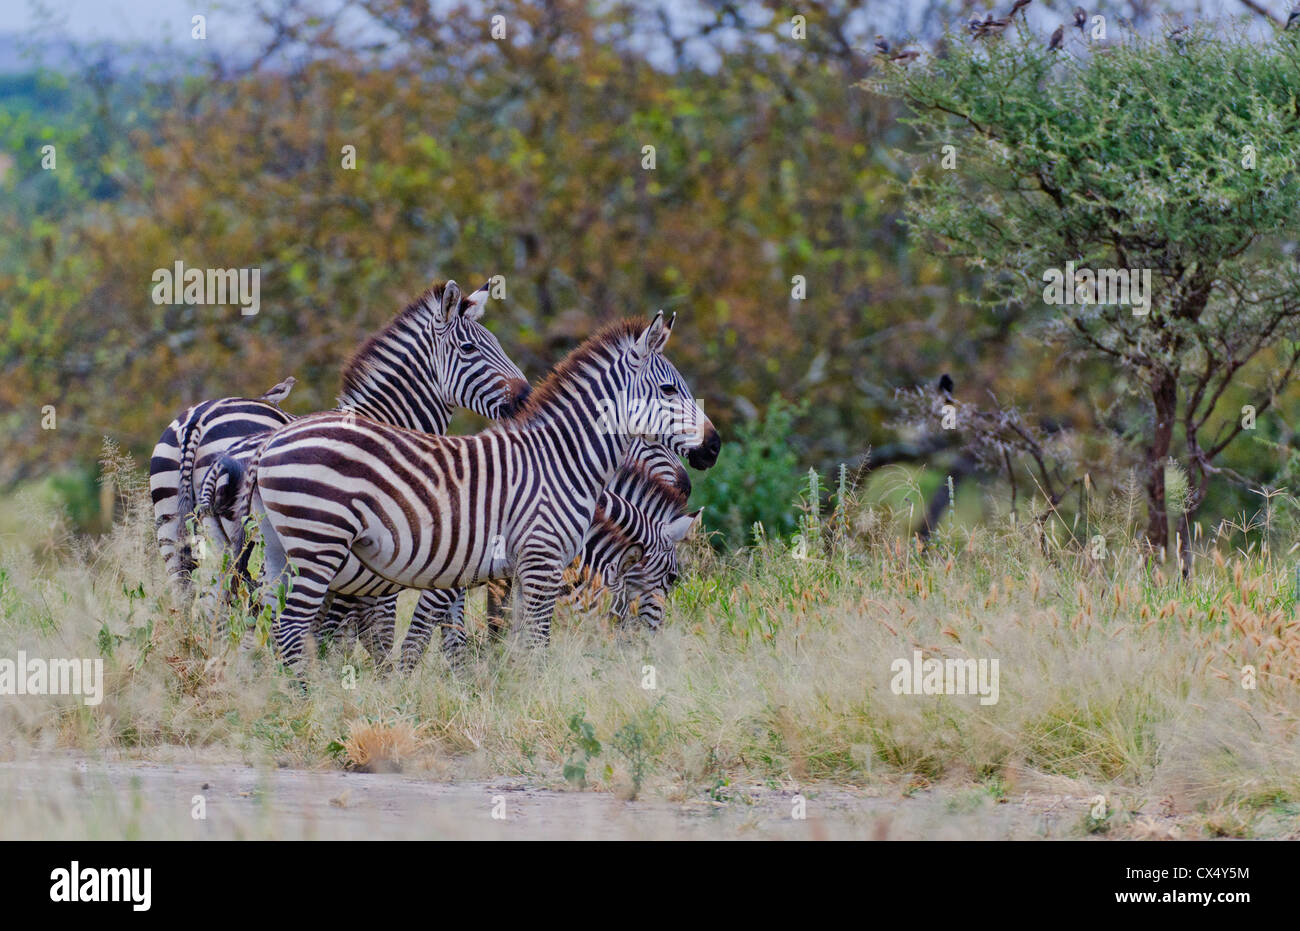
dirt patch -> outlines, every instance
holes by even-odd
[[[257,768],[229,763],[98,761],[64,756],[0,764],[0,803],[7,814],[0,827],[3,838],[324,839],[669,839],[787,838],[792,839],[1026,839],[1080,836],[1090,801],[1083,796],[1039,794],[997,799],[977,787],[936,787],[910,793],[834,786],[805,786],[799,792],[761,787],[730,787],[670,801],[661,797],[626,801],[607,793],[549,790],[514,781],[442,782],[401,775]],[[1178,836],[1161,828],[1152,836]]]

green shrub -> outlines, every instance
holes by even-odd
[[[790,442],[796,418],[803,414],[806,405],[793,405],[776,395],[761,418],[742,424],[733,437],[724,438],[722,454],[713,469],[693,479],[692,507],[705,506],[704,521],[707,530],[720,532],[713,538],[716,545],[732,549],[751,542],[753,525],[759,521],[767,535],[787,536],[797,531],[799,512],[795,505],[804,481],[797,455]]]

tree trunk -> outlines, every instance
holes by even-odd
[[[930,500],[924,515],[922,526],[916,532],[923,543],[928,541],[933,532],[938,528],[944,513],[953,503],[950,499],[947,479],[946,477]],[[975,471],[976,463],[970,457],[962,456],[952,467],[946,475],[952,479],[954,492],[957,484]]]
[[[1165,481],[1165,464],[1171,450],[1177,403],[1177,382],[1171,372],[1159,374],[1152,386],[1154,422],[1152,440],[1146,455],[1148,515],[1147,541],[1153,553],[1158,550],[1168,551],[1169,533]]]
[[[1193,513],[1189,507],[1181,516],[1179,534],[1179,564],[1181,575],[1184,580],[1190,579],[1193,559],[1192,538],[1193,531],[1192,520]]]

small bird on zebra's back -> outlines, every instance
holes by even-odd
[[[276,385],[260,396],[259,400],[267,401],[278,406],[282,401],[286,399],[296,383],[295,376],[290,376]]]

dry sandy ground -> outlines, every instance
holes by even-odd
[[[900,791],[805,786],[806,819],[793,818],[795,792],[756,787],[729,787],[722,802],[706,792],[675,802],[656,797],[628,802],[608,793],[546,790],[506,780],[483,782],[440,782],[404,775],[256,768],[233,764],[90,761],[68,755],[0,764],[0,838],[114,839],[119,838],[450,839],[737,839],[988,839],[1078,837],[1090,803],[1086,796],[1040,792],[996,800],[978,788],[929,788],[904,796]],[[1177,825],[1153,823],[1149,836],[1178,836]]]

